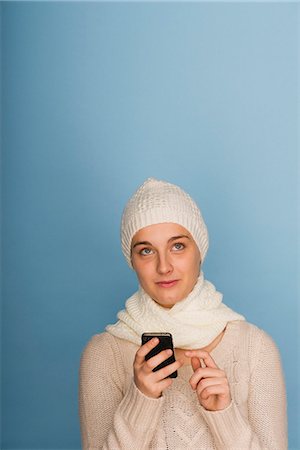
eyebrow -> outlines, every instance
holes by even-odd
[[[177,236],[171,237],[168,241],[168,243],[178,239],[185,238],[190,239],[190,237],[186,235],[179,235]],[[152,246],[151,242],[145,241],[141,241],[136,243],[135,243],[132,248],[134,248],[139,245],[148,245]]]

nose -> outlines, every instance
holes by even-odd
[[[160,274],[165,274],[169,273],[173,271],[173,267],[171,263],[170,258],[167,254],[159,254],[157,262],[157,272]]]

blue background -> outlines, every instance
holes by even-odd
[[[75,449],[80,447],[77,398],[79,356],[90,337],[114,321],[126,298],[137,289],[135,274],[127,266],[119,245],[119,224],[123,207],[136,188],[150,175],[182,186],[199,204],[210,232],[210,248],[204,266],[204,274],[224,295],[224,302],[272,335],[281,350],[288,392],[290,435],[290,448],[300,449],[297,433],[299,418],[298,314],[297,261],[298,201],[297,133],[298,75],[298,4],[262,3],[2,3],[2,273],[2,449]]]

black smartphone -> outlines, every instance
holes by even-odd
[[[142,334],[142,345],[143,345],[150,340],[155,337],[159,338],[159,342],[145,357],[146,361],[147,360],[161,352],[162,350],[169,349],[173,351],[172,355],[153,369],[153,373],[154,372],[174,362],[175,362],[175,357],[174,353],[173,342],[171,333],[161,332],[147,332]],[[168,377],[172,378],[176,378],[178,375],[177,371],[172,372]]]

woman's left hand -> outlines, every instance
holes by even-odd
[[[213,359],[208,352],[201,350],[190,350],[185,352],[185,355],[191,359],[191,363],[194,373],[190,379],[190,384],[193,390],[196,390],[199,402],[206,410],[213,411],[219,411],[225,409],[231,402],[231,395],[228,380],[224,371],[218,368]],[[204,363],[206,367],[201,367],[201,359]]]

